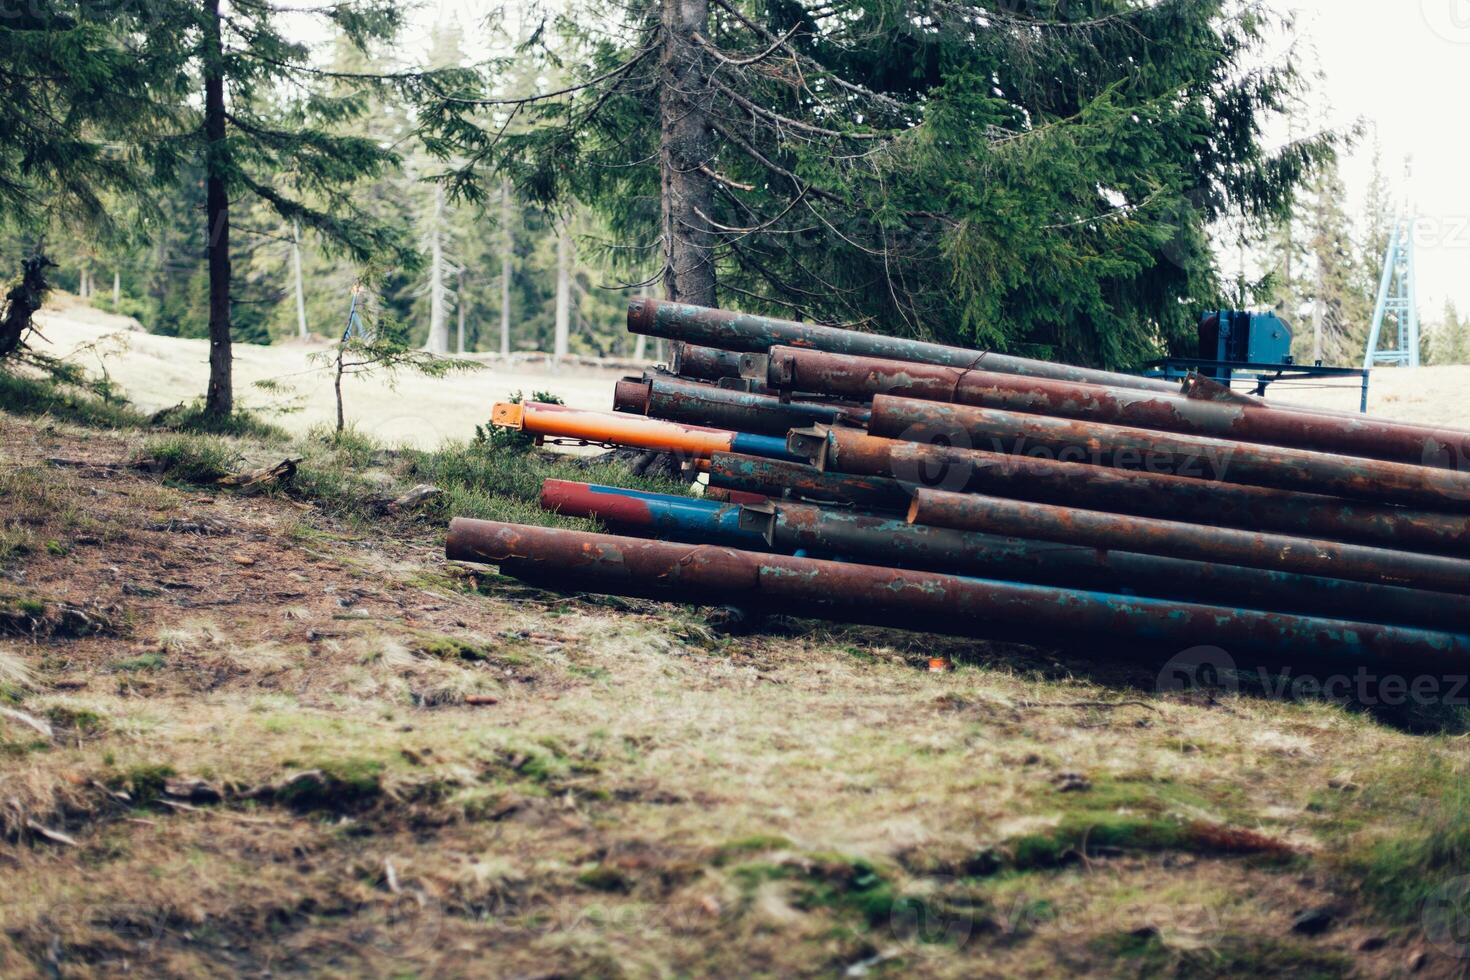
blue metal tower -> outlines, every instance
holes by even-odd
[[[1414,249],[1414,219],[1412,210],[1407,210],[1397,221],[1386,252],[1382,277],[1364,363],[1365,370],[1380,364],[1418,367],[1420,363],[1420,329],[1418,312]],[[1396,331],[1396,346],[1379,350],[1383,328],[1390,319]]]

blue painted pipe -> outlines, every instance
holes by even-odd
[[[544,482],[540,500],[541,508],[568,516],[598,518],[610,527],[641,536],[700,543],[719,544],[750,550],[769,551],[769,546],[760,530],[740,528],[740,505],[614,487],[548,479]]]

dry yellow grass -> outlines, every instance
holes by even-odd
[[[148,475],[47,467],[47,457],[123,460],[137,453],[129,438],[5,418],[1,430],[10,490],[0,505],[41,546],[5,559],[0,608],[90,608],[107,627],[78,637],[43,625],[8,639],[0,680],[11,705],[54,726],[52,740],[0,718],[1,976],[197,975],[259,972],[399,976],[911,974],[930,976],[1108,974],[1392,975],[1426,952],[1425,974],[1450,974],[1460,962],[1391,911],[1362,902],[1350,860],[1379,840],[1418,839],[1420,820],[1466,763],[1459,739],[1412,734],[1325,702],[1156,693],[1150,668],[923,635],[778,622],[751,637],[720,636],[691,610],[654,603],[559,597],[442,561],[440,530],[411,521],[347,527],[305,504],[165,484]],[[1334,927],[1316,938],[1291,932],[1298,911],[1332,907]],[[169,518],[228,528],[208,537],[157,529]],[[935,650],[954,655],[958,670],[934,675],[923,668]]]

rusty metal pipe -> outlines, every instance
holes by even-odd
[[[1309,656],[1400,668],[1406,661],[1459,669],[1470,662],[1470,635],[1118,595],[1028,584],[998,582],[937,573],[761,554],[707,545],[697,546],[457,518],[451,524],[445,550],[447,559],[500,565],[502,572],[539,583],[554,582],[609,594],[646,596],[704,604],[730,604],[931,632],[1034,638],[1037,622],[1056,627],[1064,636],[1091,638],[1091,642],[1118,640],[1176,649],[1211,643],[1232,651],[1247,650],[1296,661]]]
[[[1222,401],[1179,393],[1145,392],[1120,387],[1011,375],[777,346],[768,353],[768,385],[779,390],[798,389],[849,398],[868,398],[883,394],[1171,432],[1291,447],[1449,469],[1465,468],[1470,459],[1470,431],[1385,421],[1361,416],[1336,416],[1276,407],[1257,400]]]
[[[1409,509],[1238,484],[1217,484],[1188,478],[879,438],[844,429],[820,429],[792,432],[787,444],[825,472],[895,479],[905,486],[978,493],[1127,514],[1182,520],[1204,525],[1266,531],[1430,553],[1470,556],[1470,516]]]
[[[740,529],[757,532],[776,551],[824,558],[968,575],[982,578],[1126,593],[1151,597],[1331,617],[1348,609],[1366,621],[1458,631],[1470,629],[1470,596],[1426,591],[1120,550],[1103,550],[1086,544],[1040,540],[907,523],[900,519],[832,510],[809,505],[771,501],[741,508]]]
[[[971,369],[980,367],[1002,373],[1100,383],[1143,390],[1178,391],[1177,383],[1111,372],[831,327],[636,297],[629,302],[628,329],[633,333],[655,336],[732,351],[764,354],[772,346],[791,346]]]
[[[1446,511],[1470,511],[1470,473],[1280,447],[1266,447],[1234,441],[944,403],[879,395],[874,398],[870,433],[930,444],[961,445],[1017,455],[1040,455],[1066,462],[1181,475],[1214,482],[1253,485]]]
[[[740,504],[641,491],[579,482],[548,479],[543,482],[539,503],[543,509],[566,516],[598,519],[617,532],[674,540],[716,543],[763,550],[765,537],[740,527]]]
[[[718,452],[710,458],[709,480],[711,487],[761,494],[768,497],[781,497],[849,505],[865,509],[906,513],[911,501],[911,491],[897,481],[879,476],[848,475],[824,472],[814,466],[780,460]]]
[[[675,375],[703,380],[716,381],[726,378],[739,378],[741,374],[741,360],[739,354],[732,351],[674,341],[671,345],[670,369]]]
[[[853,408],[802,401],[784,401],[776,396],[741,391],[669,377],[655,376],[647,379],[625,378],[615,386],[614,411],[672,421],[784,437],[790,429],[820,424],[840,424],[866,425],[869,413],[865,408]]]
[[[1320,540],[1213,527],[971,494],[918,489],[907,518],[913,523],[1213,562],[1465,595],[1470,594],[1470,561]]]

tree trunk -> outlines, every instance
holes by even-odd
[[[46,269],[55,265],[38,250],[35,254],[23,260],[20,280],[5,294],[4,303],[0,307],[0,358],[7,357],[20,347],[26,335],[32,328],[32,315],[41,308],[50,289],[46,276]]]
[[[1312,326],[1313,330],[1313,364],[1320,364],[1323,359],[1323,352],[1324,290],[1324,278],[1322,268],[1323,258],[1319,255],[1317,260],[1316,293],[1313,308]]]
[[[296,308],[298,323],[298,336],[304,340],[309,337],[309,331],[305,306],[299,222],[293,220],[292,227],[292,257]]]
[[[230,284],[231,278],[229,203],[223,176],[226,128],[220,0],[206,0],[205,69],[206,206],[207,228],[206,252],[209,284],[210,375],[206,397],[206,415],[217,418],[228,417],[233,411]]]
[[[120,313],[121,288],[120,281],[120,271],[116,269],[114,271],[112,293],[112,313]]]
[[[554,355],[557,361],[563,360],[569,355],[569,344],[572,260],[572,244],[570,230],[570,218],[560,222],[557,246],[557,272],[555,302]]]
[[[646,359],[647,345],[647,336],[643,334],[636,335],[633,356],[634,360],[640,361]],[[638,293],[640,297],[647,298],[650,293],[649,286],[645,285],[639,288]]]
[[[448,336],[443,277],[444,272],[443,227],[445,201],[443,185],[436,183],[430,247],[431,254],[430,311],[430,324],[427,347],[430,352],[443,355],[448,352]]]
[[[712,153],[706,114],[702,102],[708,90],[703,50],[691,40],[695,32],[708,36],[709,0],[662,0],[662,39],[659,94],[661,125],[660,145],[661,205],[665,294],[670,300],[712,307],[716,302],[716,278],[713,251],[715,236],[705,217],[713,213],[713,186],[701,169],[708,167]]]
[[[456,298],[457,314],[457,335],[456,350],[458,354],[463,355],[466,351],[466,309],[465,286],[465,272],[462,267],[457,274]]]
[[[501,214],[502,236],[500,335],[500,352],[502,356],[508,356],[511,350],[510,339],[510,303],[513,267],[514,237],[512,225],[513,213],[509,183],[502,183],[501,194]]]
[[[78,292],[79,298],[86,299],[90,298],[90,274],[89,265],[84,262],[80,268],[79,277]]]

